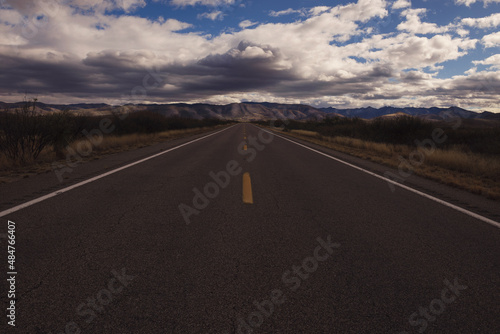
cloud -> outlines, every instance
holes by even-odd
[[[119,10],[130,13],[139,8],[146,6],[145,0],[84,0],[50,1],[46,0],[42,1],[30,0],[2,0],[0,16],[5,16],[7,12],[11,12],[11,15],[16,15],[22,19],[18,22],[25,26],[24,30],[37,30],[45,25],[49,19],[55,19],[60,15],[66,15],[75,11],[85,12],[95,15],[104,15],[106,12]],[[1,17],[1,21],[5,22]]]
[[[440,96],[449,97],[466,102],[471,105],[483,103],[485,104],[492,105],[497,98],[498,91],[500,90],[500,72],[486,71],[474,72],[467,75],[455,76],[449,79],[438,80],[441,87],[437,88],[437,92]]]
[[[496,27],[500,25],[500,13],[496,13],[491,15],[487,17],[479,18],[465,18],[460,21],[464,25],[483,29],[492,28]]]
[[[176,20],[154,21],[132,16],[85,15],[81,13],[74,13],[68,8],[50,22],[46,28],[40,32],[30,52],[19,50],[10,55],[2,50],[0,55],[10,62],[22,72],[29,68],[31,80],[22,82],[23,90],[36,91],[43,95],[63,91],[74,98],[81,96],[118,96],[138,85],[149,67],[154,66],[161,72],[168,90],[159,88],[148,93],[148,99],[177,99],[190,100],[217,95],[221,92],[260,91],[270,86],[276,94],[290,96],[308,88],[319,88],[332,92],[344,93],[351,88],[361,93],[363,84],[358,82],[345,82],[345,86],[331,90],[328,80],[320,81],[323,73],[331,77],[346,80],[356,75],[342,69],[342,59],[339,54],[339,63],[324,67],[324,62],[335,52],[329,42],[357,33],[357,25],[350,20],[366,20],[373,15],[384,15],[382,0],[375,4],[360,0],[360,4],[338,7],[335,12],[327,11],[317,16],[290,24],[266,24],[258,26],[254,29],[221,35],[211,39],[195,34],[177,33],[176,31],[190,25]],[[79,85],[65,85],[66,76],[60,75],[59,84],[66,86],[63,90],[58,90],[55,82],[45,85],[49,58],[51,67],[70,68],[70,63],[74,62]],[[371,81],[383,71],[367,68],[359,70],[367,74]],[[302,47],[305,40],[311,43],[311,49]],[[59,40],[52,39],[57,32]],[[316,57],[315,52],[320,52],[321,57]],[[47,45],[43,49],[35,45]],[[277,40],[277,34],[284,37]],[[53,56],[51,50],[58,50]],[[314,84],[310,79],[319,81]],[[22,58],[16,52],[22,52]],[[308,92],[299,94],[312,95]]]
[[[245,20],[241,22],[240,21],[239,26],[240,28],[244,29],[254,26],[258,24],[258,22],[253,22],[249,20]]]
[[[23,17],[18,11],[14,10],[3,10],[1,11],[0,12],[0,22],[7,25],[14,25],[18,24],[22,22],[24,18]]]
[[[38,1],[34,0],[4,0],[1,7],[6,7],[12,9],[16,11],[20,14],[24,16],[33,15],[39,13],[52,14],[56,14],[59,9],[65,6],[55,1],[53,2]],[[108,1],[104,1],[105,3]]]
[[[287,8],[289,9],[279,11],[275,11],[273,10],[269,12],[269,15],[273,17],[277,17],[286,15],[295,14],[303,14],[303,9],[295,10],[291,8]]]
[[[403,82],[416,84],[420,82],[424,82],[429,80],[433,78],[435,76],[434,75],[430,73],[426,73],[422,71],[411,70],[413,71],[403,72],[402,72],[399,77]]]
[[[407,8],[412,6],[410,5],[412,5],[410,0],[398,0],[392,5],[392,9],[402,9]]]
[[[446,32],[450,30],[450,26],[440,27],[434,23],[430,23],[422,22],[420,16],[422,16],[426,13],[426,9],[408,9],[403,11],[401,15],[405,17],[406,21],[399,24],[397,27],[398,30],[410,32],[416,34],[436,34]]]
[[[97,0],[71,0],[69,2],[72,6],[86,10],[90,10],[91,9],[100,11],[109,10],[119,9],[129,12],[133,11],[138,8],[143,7],[147,4],[144,0],[103,0],[105,1]]]
[[[237,46],[224,53],[212,54],[198,61],[187,66],[179,67],[175,65],[164,70],[170,73],[167,81],[176,85],[183,94],[195,92],[196,97],[217,95],[223,92],[245,92],[260,91],[280,86],[280,82],[295,80],[295,76],[290,66],[280,50],[266,45],[258,45],[244,40]]]
[[[225,14],[221,11],[215,11],[211,12],[208,12],[197,15],[198,19],[204,18],[209,19],[213,21],[218,20],[223,20],[223,19],[226,14]]]
[[[314,7],[310,9],[309,10],[309,15],[314,16],[320,15],[321,14],[331,9],[333,7],[323,6],[316,6],[318,7]]]
[[[481,42],[485,45],[484,46],[488,48],[500,46],[500,32],[496,32],[485,36],[483,37]]]
[[[459,36],[464,37],[469,35],[470,33],[470,31],[461,27],[456,27],[456,30],[455,31]]]
[[[339,6],[332,8],[331,13],[338,16],[344,20],[359,22],[367,22],[374,18],[383,18],[388,15],[387,6],[387,2],[384,0],[358,0],[358,3],[351,3],[344,6]]]
[[[146,66],[146,65],[157,57],[154,52],[144,50],[136,51],[128,51],[106,50],[99,52],[89,52],[86,57],[82,62],[85,65],[106,69],[135,69]]]
[[[467,54],[467,50],[474,48],[478,40],[472,40],[465,38],[453,38],[449,35],[437,35],[430,38],[402,34],[395,37],[381,38],[377,36],[358,45],[352,47],[357,47],[359,51],[359,56],[372,61],[382,61],[390,58],[390,62],[396,70],[401,71],[408,69],[436,68],[437,65],[447,61],[457,59]]]
[[[496,69],[500,69],[500,54],[496,54],[482,61],[474,61],[472,62],[476,65],[481,65],[492,66],[492,68]]]
[[[485,7],[490,4],[495,3],[500,3],[500,0],[455,0],[455,3],[458,5],[465,5],[469,7],[470,7],[470,5],[474,4],[477,2],[483,2]]]
[[[192,6],[201,5],[208,6],[212,6],[231,5],[235,3],[235,0],[171,0],[171,4],[181,7]]]
[[[360,0],[354,3],[332,7],[323,6],[300,10],[305,14],[287,23],[259,23],[246,20],[239,23],[240,28],[213,36],[183,30],[192,26],[188,23],[173,19],[148,19],[137,16],[111,14],[102,9],[78,10],[66,3],[57,8],[57,15],[46,14],[50,18],[38,25],[36,35],[24,34],[26,12],[41,12],[41,2],[14,1],[18,9],[0,7],[0,100],[16,99],[27,91],[36,95],[43,101],[62,103],[100,101],[111,103],[139,102],[203,102],[222,103],[246,100],[330,105],[335,106],[384,106],[389,98],[394,106],[425,106],[453,104],[488,106],[499,98],[494,92],[476,87],[500,87],[497,58],[477,60],[475,64],[488,66],[487,70],[466,72],[460,76],[442,79],[437,74],[445,63],[467,55],[480,41],[469,38],[465,32],[454,34],[462,28],[459,24],[442,26],[432,23],[422,22],[425,11],[406,7],[402,14],[391,18],[402,21],[401,29],[388,34],[378,34],[371,24],[374,19],[386,19],[393,2],[378,0]],[[492,47],[500,43],[499,32],[479,38],[484,46]],[[473,26],[491,26],[492,18],[474,18]],[[210,1],[183,1],[187,5],[206,4]],[[145,81],[148,85],[146,92],[140,93]],[[100,6],[89,0],[87,6]],[[121,8],[134,8],[124,3]]]

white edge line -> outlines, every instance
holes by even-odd
[[[329,158],[336,161],[353,168],[385,181],[399,187],[434,201],[477,219],[494,226],[500,229],[500,223],[493,220],[470,211],[440,199],[397,182],[352,164],[327,154],[304,145],[272,132],[266,130],[262,128],[258,127],[260,129],[273,135],[288,141]]]
[[[118,172],[131,167],[152,159],[182,147],[204,139],[212,136],[227,130],[237,125],[237,124],[216,132],[196,139],[180,145],[174,147],[167,150],[137,161],[102,174],[78,183],[56,191],[35,199],[16,206],[6,210],[0,212],[0,217],[2,217],[20,210],[41,202],[74,189],[95,181]]]

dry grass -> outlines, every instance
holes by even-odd
[[[43,150],[36,161],[28,160],[23,163],[13,161],[4,155],[0,153],[0,184],[10,182],[22,178],[26,178],[32,175],[39,174],[51,169],[51,162],[57,160],[56,155],[51,147]]]
[[[291,132],[299,135],[311,137],[320,137],[320,136],[317,132],[304,130],[291,130]]]
[[[349,137],[328,137],[322,136],[317,132],[302,130],[292,130],[290,134],[295,134],[301,136],[305,136],[311,138],[315,138],[321,142],[326,142],[331,144],[343,146],[363,150],[365,150],[376,153],[386,156],[392,156],[396,153],[400,154],[405,151],[409,151],[407,146],[401,145],[396,145],[380,143],[371,142]]]
[[[456,150],[442,150],[438,149],[432,154],[427,156],[426,162],[430,165],[440,166],[455,171],[469,173],[479,176],[494,177],[498,177],[500,172],[500,159],[491,157],[486,157],[478,154],[468,153]]]
[[[144,147],[167,140],[170,140],[196,134],[205,132],[213,128],[193,128],[195,129],[172,130],[154,134],[133,134],[121,136],[107,136],[103,138],[102,142],[97,145],[92,145],[92,143],[86,139],[74,142],[69,146],[72,150],[86,152],[90,150],[94,153],[111,153]]]
[[[15,162],[10,159],[8,159],[5,155],[1,154],[0,155],[0,169],[3,170],[11,169],[15,168]]]
[[[415,164],[413,170],[415,174],[475,193],[491,199],[500,200],[500,158],[465,152],[458,147],[448,150],[437,149],[426,155],[421,165]],[[316,132],[300,130],[292,130],[289,135],[345,153],[398,169],[401,163],[400,157],[408,161],[412,153],[416,151],[416,148],[403,145],[396,145],[371,142],[345,137],[323,137]]]
[[[95,160],[105,155],[139,148],[170,140],[181,138],[210,131],[222,126],[216,126],[214,127],[208,127],[167,131],[155,134],[133,134],[121,136],[105,136],[100,144],[94,145],[86,139],[73,142],[62,153],[66,156],[68,152],[82,152],[79,156],[86,160]],[[0,153],[0,183],[5,183],[10,182],[33,175],[44,173],[52,170],[52,163],[59,160],[56,155],[52,147],[48,147],[41,153],[36,161],[28,161],[22,164],[9,159],[4,155]]]
[[[85,156],[85,152],[100,153],[104,153],[118,150],[120,151],[138,147],[149,144],[154,142],[154,135],[132,134],[131,135],[119,136],[109,136],[104,138],[100,144],[96,145],[92,145],[92,143],[86,139],[82,140],[76,141],[70,144],[69,147],[76,152],[82,152]]]

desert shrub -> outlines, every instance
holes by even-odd
[[[53,132],[51,126],[56,123],[55,119],[50,115],[44,116],[36,114],[36,98],[32,101],[26,101],[21,108],[17,108],[12,111],[5,111],[0,118],[0,150],[10,159],[23,163],[30,160],[35,160],[44,149],[49,145],[51,145],[60,134]]]
[[[115,114],[113,118],[113,122],[116,128],[115,133],[120,135],[127,134],[137,133],[152,134],[170,130],[178,130],[202,127],[214,126],[229,123],[229,121],[214,119],[199,119],[176,117],[170,117],[168,118],[158,113],[150,111],[141,111],[132,113],[125,117]]]
[[[471,152],[489,155],[500,156],[500,125],[492,128],[483,128],[471,127],[466,124],[458,129],[448,128],[444,127],[445,135],[448,137],[446,141],[442,146],[447,148],[458,147],[467,152]]]
[[[120,117],[114,117],[114,123],[116,127],[116,133],[120,134],[143,133],[153,133],[163,131],[166,127],[166,119],[162,115],[152,112],[144,111],[140,111],[129,114],[126,118]]]
[[[391,119],[386,119],[380,118],[372,120],[366,120],[358,118],[351,118],[333,117],[318,121],[298,121],[290,120],[286,122],[278,121],[281,124],[286,124],[286,129],[316,132],[325,137],[347,137],[382,143],[393,144],[397,144],[414,145],[414,140],[419,139],[427,138],[432,134],[433,126],[432,124],[423,120],[412,117],[399,117]]]
[[[394,144],[401,144],[413,146],[415,140],[420,140],[430,137],[434,128],[434,125],[421,119],[409,116],[404,116],[388,119],[378,118],[364,124],[364,130],[360,135],[361,139]]]
[[[44,114],[38,113],[36,109],[37,100],[33,99],[25,102],[21,107],[11,110],[0,111],[0,154],[2,159],[7,159],[23,164],[27,162],[36,160],[44,150],[53,149],[59,158],[64,158],[67,147],[76,141],[88,140],[86,135],[100,128],[101,121],[106,118],[112,120],[114,128],[111,134],[104,134],[106,138],[110,135],[114,136],[138,134],[154,134],[172,130],[179,130],[219,125],[228,123],[228,121],[213,119],[205,119],[201,120],[175,117],[167,118],[161,114],[149,111],[142,111],[131,113],[124,117],[118,114],[103,116],[76,115],[67,110],[58,113]]]

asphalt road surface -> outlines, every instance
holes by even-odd
[[[386,181],[277,136],[272,136],[249,124],[238,124],[206,137],[198,136],[195,142],[179,141],[133,153],[125,153],[81,165],[61,185],[51,173],[0,186],[1,260],[4,264],[1,297],[3,309],[10,307],[7,242],[9,220],[15,223],[15,327],[8,324],[10,311],[6,310],[0,328],[2,333],[421,333],[498,333],[500,329],[499,304],[500,239],[497,204],[431,183],[418,191],[433,187],[449,193],[442,204],[417,192],[397,187],[393,193]],[[481,219],[453,208],[453,200],[474,202]],[[139,161],[155,153],[160,155],[128,167],[125,160]],[[20,209],[8,210],[42,196],[47,196]],[[114,165],[127,168],[114,172]]]

